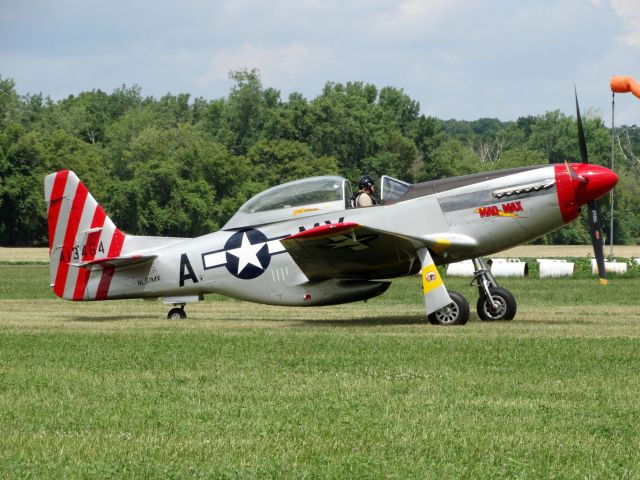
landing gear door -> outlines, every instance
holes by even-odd
[[[393,203],[400,199],[407,192],[411,185],[411,184],[395,178],[385,175],[381,176],[381,183],[380,194],[381,204],[386,204]]]

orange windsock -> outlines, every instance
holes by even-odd
[[[610,82],[610,86],[612,91],[618,93],[625,93],[629,92],[633,93],[636,97],[640,98],[640,83],[628,76],[613,76]]]

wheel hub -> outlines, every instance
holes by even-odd
[[[442,324],[449,324],[455,322],[459,314],[459,310],[458,306],[454,303],[449,305],[436,312],[435,315],[438,321]]]
[[[492,298],[493,301],[493,305],[488,302],[490,301],[485,301],[485,312],[488,316],[492,317],[497,318],[501,317],[504,313],[507,307],[505,300],[498,296]]]

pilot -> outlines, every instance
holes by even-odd
[[[376,204],[376,200],[373,196],[375,189],[375,183],[372,177],[368,175],[363,175],[358,182],[358,193],[355,198],[355,207],[367,207],[372,206]]]

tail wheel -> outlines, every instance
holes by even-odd
[[[453,301],[451,304],[433,313],[428,316],[430,323],[437,325],[463,325],[467,323],[470,315],[470,310],[468,302],[460,293],[453,291],[448,291],[449,295]]]
[[[506,289],[499,287],[488,287],[493,300],[493,307],[483,294],[477,301],[477,312],[480,319],[484,321],[511,320],[514,318],[517,310],[517,304],[514,296]]]
[[[183,307],[176,307],[171,309],[168,313],[167,318],[171,320],[179,320],[186,319],[187,316],[185,311]]]

